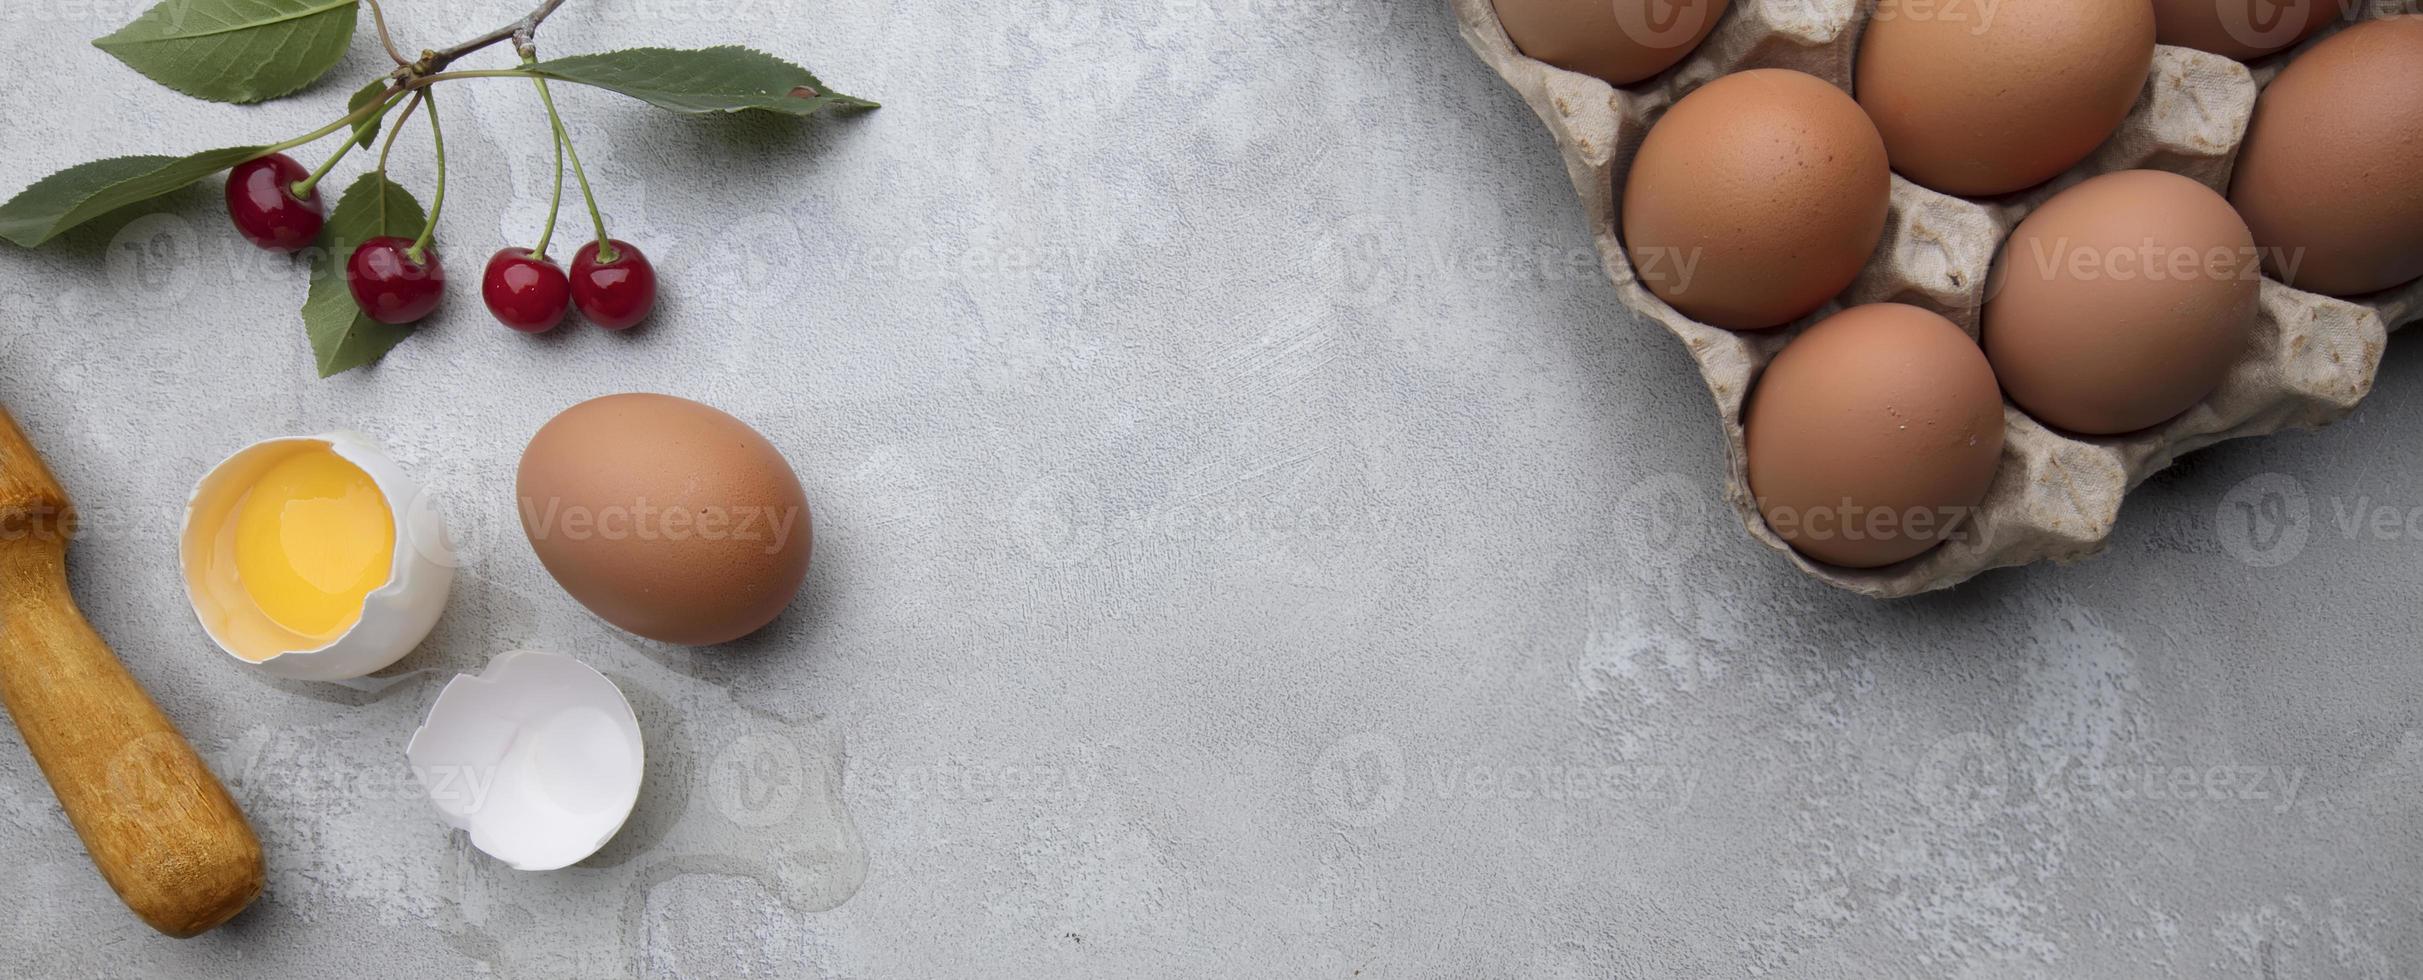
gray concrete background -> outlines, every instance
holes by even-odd
[[[2422,972],[2415,599],[2423,589],[2423,355],[2393,344],[2376,395],[2342,425],[2203,452],[2133,496],[2107,555],[2079,566],[1994,573],[1951,593],[1882,604],[1818,587],[1751,542],[1721,507],[1713,410],[1685,354],[1614,301],[1548,138],[1456,37],[1443,3],[1339,0],[1157,0],[1143,4],[572,0],[541,35],[551,52],[744,41],[800,60],[883,111],[811,123],[676,119],[602,92],[560,94],[618,233],[655,255],[668,295],[652,326],[623,337],[583,327],[533,341],[490,322],[470,288],[488,251],[535,236],[548,170],[538,107],[512,82],[464,82],[448,101],[452,180],[442,243],[458,284],[446,308],[375,370],[315,381],[298,319],[302,270],[241,245],[206,185],[165,215],[104,224],[37,252],[0,247],[0,392],[94,522],[73,563],[85,609],[247,805],[269,850],[269,893],[224,930],[179,944],[136,924],[93,874],[11,728],[0,742],[0,856],[16,883],[0,912],[0,972],[11,975],[372,976],[2410,976]],[[615,633],[556,590],[519,536],[508,488],[522,443],[556,409],[622,389],[697,396],[754,422],[791,456],[817,505],[818,556],[804,596],[774,628],[724,650],[668,649]],[[268,681],[219,656],[190,617],[173,567],[176,508],[203,468],[251,439],[338,427],[371,431],[438,492],[464,542],[464,573],[436,634],[373,689]],[[581,655],[630,693],[651,743],[641,812],[599,858],[561,874],[512,873],[445,830],[410,781],[401,748],[444,679],[518,645]],[[366,34],[337,74],[301,97],[250,109],[202,104],[152,86],[85,42],[140,12],[136,0],[0,5],[0,186],[100,156],[280,138],[323,122],[380,62]],[[518,14],[520,2],[396,2],[390,13],[407,46],[445,44]],[[408,140],[393,169],[427,198],[427,146]]]

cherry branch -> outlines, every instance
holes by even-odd
[[[425,50],[419,60],[396,70],[391,76],[408,85],[416,77],[434,74],[461,57],[509,40],[526,56],[533,50],[531,39],[540,24],[562,4],[565,0],[544,0],[537,7],[521,18],[471,39],[446,48],[432,51]]]

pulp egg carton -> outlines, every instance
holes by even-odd
[[[1550,130],[1588,215],[1603,266],[1626,306],[1656,321],[1685,344],[1704,376],[1720,415],[1728,466],[1726,497],[1753,536],[1820,581],[1869,596],[1896,597],[1947,588],[1992,568],[2087,558],[2103,549],[2126,492],[2185,453],[2225,440],[2329,423],[2346,416],[2370,390],[2390,331],[2423,315],[2423,281],[2354,301],[2303,292],[2266,277],[2250,346],[2217,391],[2183,415],[2153,429],[2117,437],[2082,437],[2049,429],[2007,402],[2004,456],[1987,497],[1964,532],[1925,554],[1892,566],[1858,571],[1815,562],[1792,550],[1763,520],[1748,484],[1743,409],[1756,376],[1799,330],[1849,305],[1898,301],[1935,311],[1977,336],[1988,274],[2002,241],[2033,208],[2071,184],[2117,169],[2160,169],[2190,177],[2224,194],[2263,79],[2334,29],[2255,66],[2187,48],[2158,46],[2147,86],[2116,134],[2079,166],[2043,186],[2000,198],[1967,201],[1893,176],[1888,222],[1878,250],[1845,295],[1784,329],[1739,333],[1691,320],[1655,296],[1638,280],[1617,237],[1622,189],[1633,156],[1653,123],[1679,98],[1716,77],[1753,68],[1787,68],[1815,75],[1850,93],[1857,45],[1870,5],[1860,0],[1736,0],[1704,43],[1676,67],[1647,81],[1622,88],[1528,58],[1508,39],[1489,0],[1450,0],[1469,46],[1522,96]]]

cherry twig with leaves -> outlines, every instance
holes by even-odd
[[[121,156],[72,166],[32,183],[0,206],[0,239],[32,248],[129,205],[155,200],[220,171],[228,171],[228,210],[239,232],[259,246],[281,252],[311,251],[311,287],[302,312],[317,367],[324,376],[372,362],[410,332],[404,325],[436,304],[379,305],[362,290],[381,281],[354,261],[374,239],[400,239],[399,261],[426,266],[429,283],[440,283],[436,226],[445,187],[444,147],[433,98],[439,84],[483,78],[528,78],[543,107],[556,176],[537,250],[502,249],[497,257],[540,264],[534,303],[564,307],[552,285],[564,277],[545,253],[561,206],[563,163],[568,159],[596,236],[573,256],[568,301],[594,323],[617,330],[642,320],[654,306],[655,275],[638,249],[607,234],[605,212],[550,91],[550,82],[600,87],[681,114],[763,112],[802,118],[826,110],[874,109],[876,103],[833,92],[806,68],[745,47],[637,48],[539,60],[535,35],[564,0],[543,0],[520,17],[455,44],[407,56],[379,0],[161,0],[155,7],[94,44],[138,72],[188,96],[239,104],[283,97],[306,89],[340,61],[365,5],[379,45],[395,66],[353,91],[341,117],[286,140],[184,154]],[[387,173],[386,162],[406,118],[426,108],[439,167],[429,214]],[[323,186],[352,150],[377,144],[386,129],[375,169],[352,180],[331,210],[323,205]],[[520,64],[501,68],[454,67],[477,52],[509,42]],[[309,169],[286,154],[341,132],[346,139]],[[484,290],[492,313],[519,330],[540,319],[507,316],[515,292]]]

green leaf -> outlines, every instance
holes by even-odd
[[[744,47],[721,46],[695,50],[639,48],[568,57],[539,63],[531,69],[548,78],[609,89],[676,112],[701,113],[759,110],[805,116],[826,108],[868,109],[877,107],[877,103],[832,92],[808,70],[783,59]]]
[[[377,171],[362,175],[347,189],[328,218],[322,232],[322,248],[314,253],[309,290],[301,310],[319,373],[323,378],[374,362],[412,332],[411,327],[380,323],[363,314],[355,303],[345,276],[345,265],[356,246],[368,239],[385,235],[418,237],[426,221],[421,207],[410,193]]]
[[[293,93],[325,74],[344,54],[355,27],[358,0],[163,0],[135,20],[92,43],[158,83],[194,97],[230,103],[256,102]]]
[[[264,152],[265,147],[232,147],[205,151],[181,158],[159,155],[117,157],[76,165],[41,179],[0,206],[0,237],[26,247],[37,246],[69,229],[128,205],[165,195]]]
[[[369,83],[355,93],[348,101],[348,115],[381,100],[389,90],[389,80],[383,77]],[[375,113],[358,122],[353,126],[354,141],[364,149],[369,148],[380,130],[384,113]]]

